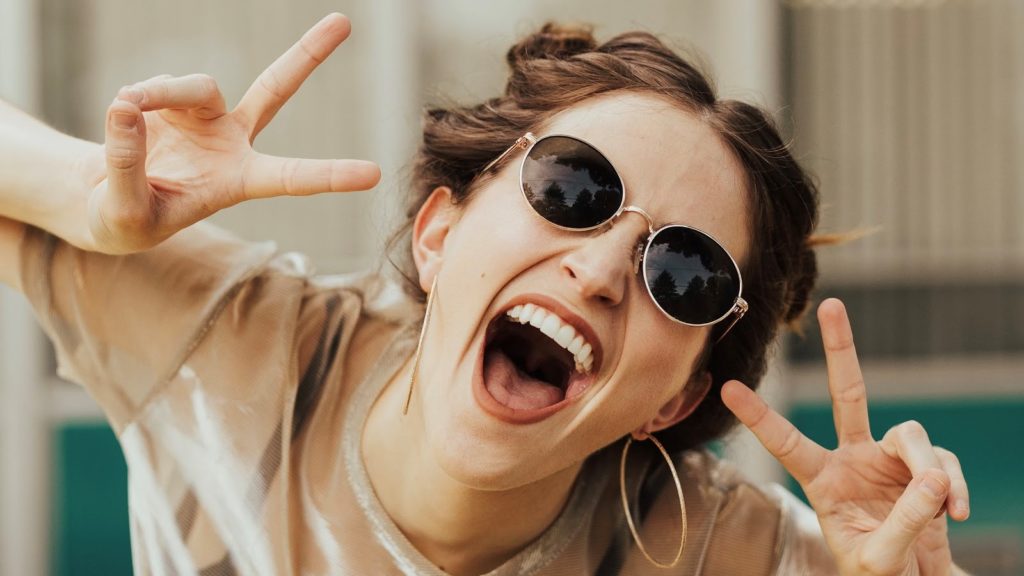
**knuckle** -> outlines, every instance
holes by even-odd
[[[885,562],[878,554],[862,554],[857,558],[856,565],[856,573],[867,575],[881,575],[891,573],[892,569],[888,562]]]
[[[121,170],[130,169],[139,165],[143,158],[143,154],[140,150],[128,146],[108,145],[106,149],[107,155],[107,164],[109,168]]]
[[[796,428],[790,428],[786,433],[782,440],[779,447],[778,454],[779,458],[786,458],[796,450],[800,444],[802,436]]]
[[[272,67],[265,70],[259,77],[260,85],[271,95],[279,98],[284,96],[284,92],[282,84],[276,72],[275,72]]]
[[[219,93],[219,87],[216,79],[208,74],[202,73],[195,75],[195,80],[198,85],[201,92],[205,95],[211,96]]]
[[[861,378],[846,385],[843,389],[839,391],[838,400],[845,403],[857,403],[866,400],[866,387],[864,382]]]
[[[893,526],[900,532],[906,534],[912,534],[917,532],[920,521],[922,515],[916,504],[908,501],[904,506],[898,506],[893,509],[892,516]]]
[[[288,159],[281,162],[280,175],[281,186],[287,194],[294,194],[296,186],[296,181],[299,171],[299,164],[297,160],[293,159]]]
[[[335,164],[331,164],[327,170],[326,179],[326,184],[329,189],[333,191],[342,189],[342,184],[345,179],[345,171],[339,166]]]
[[[854,342],[852,338],[844,336],[827,342],[824,345],[826,351],[834,353],[839,352],[845,352],[854,348]]]
[[[318,64],[322,63],[324,60],[324,58],[318,55],[314,51],[311,46],[312,42],[304,37],[300,40],[299,45],[302,51],[313,61]]]
[[[951,451],[947,449],[940,447],[935,447],[935,450],[940,459],[945,460],[945,461],[958,467],[961,465],[960,461],[957,455]]]
[[[764,424],[770,413],[770,410],[767,405],[763,404],[757,407],[756,412],[752,417],[749,426],[753,429],[758,429]]]
[[[927,433],[924,427],[917,420],[909,420],[898,425],[899,433],[903,438],[915,440],[923,438],[927,438]]]
[[[109,227],[115,232],[122,236],[137,238],[145,237],[151,227],[152,221],[152,217],[146,210],[127,206],[121,206],[109,213],[105,219]]]
[[[951,484],[951,477],[945,469],[939,468],[933,468],[929,473],[933,479],[939,483],[944,491],[948,491]]]
[[[158,101],[165,102],[168,98],[170,96],[171,88],[170,84],[172,80],[168,78],[166,79],[160,79],[156,80],[147,86],[145,86],[145,90],[151,94],[153,94]]]

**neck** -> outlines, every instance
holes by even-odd
[[[538,537],[557,517],[567,500],[578,471],[578,466],[531,484],[510,490],[494,491],[477,489],[456,481],[439,466],[426,442],[421,414],[415,401],[404,417],[402,412],[411,366],[407,365],[387,386],[371,409],[362,438],[362,450],[366,468],[375,492],[384,509],[408,539],[427,559],[446,572],[457,576],[486,573],[509,559]]]

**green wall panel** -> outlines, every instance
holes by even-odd
[[[934,444],[952,450],[959,457],[970,490],[971,516],[965,523],[949,522],[953,551],[972,561],[985,564],[985,574],[1024,574],[1024,457],[1020,456],[1024,439],[1024,398],[987,398],[946,401],[868,403],[873,436],[880,439],[891,426],[910,419],[922,422]],[[831,406],[823,404],[796,405],[790,414],[791,421],[809,437],[828,448],[836,446]],[[802,492],[791,478],[789,487],[803,498]]]
[[[115,435],[105,423],[63,425],[55,431],[54,496],[51,567],[51,573],[58,576],[130,576],[132,572],[129,534],[126,465]]]
[[[1001,543],[1002,549],[1013,548],[1024,551],[1024,459],[1019,454],[1024,437],[1024,398],[918,403],[873,403],[870,408],[873,433],[879,438],[891,426],[908,419],[916,419],[926,427],[934,443],[950,449],[960,457],[971,490],[972,516],[965,524],[950,523],[955,551],[957,541]],[[127,508],[126,465],[115,437],[106,423],[64,425],[56,430],[52,574],[60,576],[131,575],[131,562]],[[790,415],[795,425],[813,439],[827,447],[834,447],[836,442],[830,406],[821,404],[796,405]],[[1002,564],[1024,566],[1024,558],[1011,552]],[[792,483],[793,491],[802,496],[798,486]]]

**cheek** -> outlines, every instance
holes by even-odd
[[[490,296],[505,283],[540,260],[544,248],[550,245],[554,228],[546,224],[528,209],[519,193],[509,190],[483,191],[467,208],[453,232],[445,252],[445,261],[452,266],[451,272],[461,281],[469,280],[492,292]]]
[[[656,318],[650,319],[646,329],[637,329],[624,344],[620,374],[624,390],[621,394],[627,396],[628,400],[620,403],[624,412],[628,409],[633,412],[625,417],[638,422],[645,422],[654,416],[661,407],[687,384],[707,329],[672,325],[655,309]]]

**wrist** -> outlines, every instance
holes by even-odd
[[[103,178],[104,167],[102,146],[62,134],[8,105],[0,103],[0,172],[0,215],[44,229],[78,245],[88,243],[88,223],[86,207],[91,188]]]

